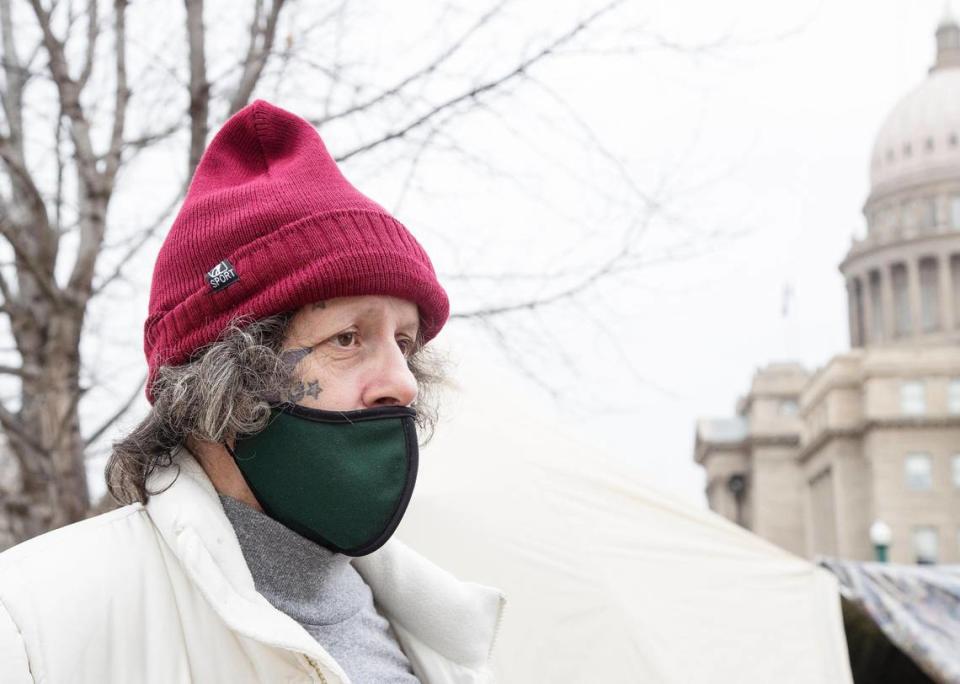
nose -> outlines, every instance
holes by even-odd
[[[407,363],[407,359],[396,344],[392,342],[381,346],[372,365],[370,378],[365,386],[362,397],[363,407],[386,406],[392,405],[407,406],[414,402],[418,393],[417,382]]]

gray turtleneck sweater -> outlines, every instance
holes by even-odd
[[[353,684],[376,683],[412,684],[417,682],[388,622],[376,609],[371,590],[350,562],[350,557],[329,550],[303,537],[264,514],[228,496],[220,495],[225,512],[234,529],[258,591],[275,607],[295,620],[328,651],[344,670]]]

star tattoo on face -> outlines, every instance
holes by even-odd
[[[316,348],[312,346],[285,350],[280,354],[281,362],[288,376],[293,380],[286,395],[286,401],[295,403],[306,397],[318,398],[322,390],[317,380],[294,380],[295,371],[298,364]]]
[[[312,380],[307,382],[301,381],[297,382],[292,388],[288,394],[288,401],[295,403],[308,396],[317,399],[322,391],[319,385],[318,381]]]

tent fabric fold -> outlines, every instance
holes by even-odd
[[[818,561],[839,579],[841,591],[845,597],[863,607],[891,642],[912,659],[932,680],[941,684],[960,684],[960,576],[960,565],[916,566],[846,561],[824,557]]]
[[[773,545],[717,515],[647,487],[636,470],[577,441],[553,424],[524,420],[524,429],[490,434],[505,408],[479,405],[461,414],[456,434],[440,431],[425,451],[416,492],[398,534],[412,546],[462,578],[496,586],[505,592],[508,602],[493,658],[499,682],[648,682],[685,684],[708,682],[803,684],[852,682],[841,613],[837,579],[832,574]]]

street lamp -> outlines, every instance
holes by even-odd
[[[892,532],[889,526],[881,520],[877,518],[870,527],[869,534],[870,538],[873,545],[877,561],[883,563],[887,562],[887,554],[892,538]]]
[[[745,528],[745,521],[743,513],[743,505],[746,492],[747,483],[745,474],[734,474],[727,480],[727,487],[734,497],[736,508],[736,523]]]

